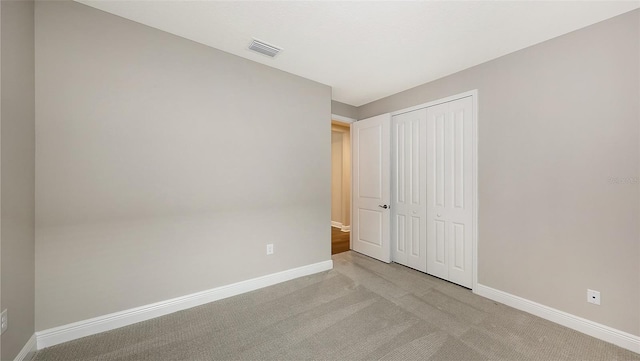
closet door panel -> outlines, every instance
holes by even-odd
[[[426,151],[426,109],[421,109],[392,117],[392,128],[393,159],[392,172],[392,211],[393,215],[392,227],[393,261],[421,271],[426,272],[426,165],[425,161]]]
[[[473,211],[472,192],[473,179],[472,172],[472,146],[473,106],[471,96],[461,99],[427,108],[427,227],[427,272],[433,275],[467,287],[472,287],[472,224]]]

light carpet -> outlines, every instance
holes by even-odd
[[[333,256],[334,270],[309,276],[122,328],[58,345],[39,351],[35,361],[110,360],[433,360],[640,360],[639,355],[564,327],[473,294],[469,290],[396,264],[385,264],[353,252],[347,252]]]

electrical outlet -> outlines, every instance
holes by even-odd
[[[587,291],[587,302],[590,303],[597,305],[600,305],[601,299],[600,292],[589,289]]]
[[[8,326],[8,313],[7,309],[6,309],[2,311],[0,318],[1,327],[0,328],[0,334],[4,333],[7,330]]]
[[[274,248],[273,244],[267,244],[266,254],[268,255],[272,255],[274,252]]]

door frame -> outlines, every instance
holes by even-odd
[[[450,96],[418,105],[391,112],[391,117],[405,113],[449,102],[468,97],[472,97],[472,103],[473,107],[472,114],[472,198],[473,203],[472,210],[472,267],[472,290],[474,294],[478,284],[478,216],[479,210],[478,187],[478,95],[478,89],[472,90]]]
[[[350,169],[352,165],[351,162],[352,153],[351,144],[352,144],[351,125],[352,123],[357,122],[357,119],[347,117],[331,113],[331,123],[336,122],[348,128],[349,128],[349,141],[348,148],[350,160],[349,165]],[[351,225],[353,217],[352,210],[353,206],[352,194],[353,196],[352,173],[349,180],[349,191],[348,198],[349,206],[345,210],[343,198],[343,212],[349,212],[349,226],[345,226],[347,227],[342,230],[347,232],[351,232]],[[349,240],[349,249],[352,250],[352,238],[350,235]],[[343,189],[343,197],[345,196],[344,187]],[[345,147],[343,144],[343,153]],[[344,132],[343,134],[343,142],[344,140]]]
[[[342,123],[344,126],[349,128],[349,157],[353,157],[353,150],[351,146],[353,137],[351,134],[351,123],[354,123],[358,121],[358,119],[351,118],[336,114],[331,113],[331,122],[337,122]],[[353,237],[351,237],[351,224],[353,220],[353,199],[350,197],[353,197],[353,174],[351,174],[351,179],[349,179],[349,209],[347,210],[349,213],[349,250],[353,250]],[[351,158],[349,161],[349,166],[352,167]]]
[[[340,227],[342,232],[350,232],[351,224],[351,149],[350,124],[338,120],[332,119],[331,133],[340,133],[342,140],[342,162],[341,191],[341,203],[340,207],[342,216],[338,225],[331,221],[332,227]],[[344,175],[347,169],[349,176]],[[345,159],[345,155],[347,155],[348,159]]]

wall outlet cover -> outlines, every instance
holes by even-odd
[[[600,305],[601,299],[600,293],[601,292],[589,289],[587,291],[587,302],[590,303],[597,305]]]

